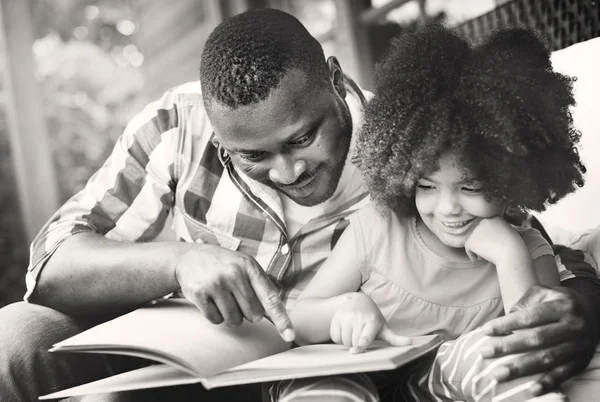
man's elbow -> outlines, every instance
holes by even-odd
[[[28,302],[51,308],[57,310],[61,310],[60,305],[60,300],[58,296],[60,295],[60,287],[57,283],[58,281],[44,269],[44,271],[40,274],[33,290],[27,300]]]

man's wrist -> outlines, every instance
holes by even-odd
[[[172,242],[170,244],[168,256],[168,264],[167,264],[169,275],[176,289],[178,289],[181,287],[179,281],[180,277],[178,272],[181,265],[180,262],[183,256],[189,251],[190,247],[194,243],[180,242]]]

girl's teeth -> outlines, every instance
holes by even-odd
[[[451,223],[444,223],[445,226],[453,228],[456,228],[464,226],[469,222],[467,221],[461,221],[463,222]]]

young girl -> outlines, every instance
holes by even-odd
[[[527,389],[531,382],[522,378],[520,387],[496,384],[478,348],[484,346],[486,338],[477,328],[508,311],[532,284],[559,285],[559,274],[551,248],[537,230],[511,226],[503,217],[507,208],[540,211],[582,185],[584,169],[575,147],[579,139],[568,108],[574,104],[570,79],[552,71],[548,51],[532,31],[510,30],[495,33],[483,44],[475,48],[442,26],[432,24],[415,33],[400,36],[376,71],[375,98],[368,104],[354,159],[363,174],[374,203],[350,217],[350,222],[331,255],[299,298],[291,313],[299,343],[339,343],[348,346],[351,352],[363,352],[376,337],[397,344],[406,344],[406,337],[436,333],[455,342],[446,342],[428,363],[412,369],[412,378],[388,378],[383,385],[393,390],[396,400],[481,400],[514,401],[532,398]],[[366,399],[369,389],[381,388],[382,374],[331,379],[329,385]],[[270,390],[287,402],[300,387],[322,387],[323,379],[281,383]]]

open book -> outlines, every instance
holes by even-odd
[[[388,346],[382,343],[374,343],[365,353],[351,355],[346,347],[333,344],[304,346],[290,349],[290,344],[282,340],[273,324],[266,320],[253,324],[247,322],[236,328],[211,324],[194,305],[184,299],[171,299],[149,307],[145,307],[95,327],[55,345],[50,351],[109,353],[142,357],[160,363],[107,378],[44,396],[39,399],[61,398],[82,395],[197,383],[201,383],[207,389],[225,386],[285,379],[394,369],[436,348],[443,341],[437,335],[414,338],[412,345],[401,347]]]

